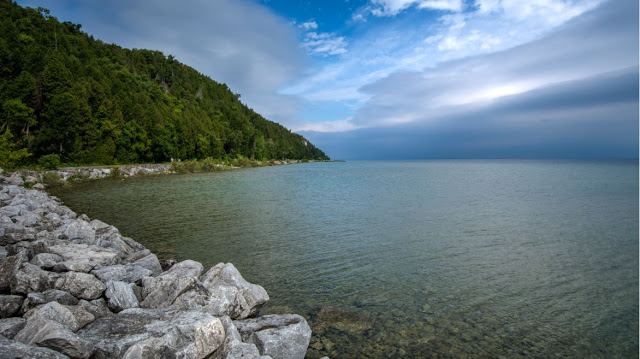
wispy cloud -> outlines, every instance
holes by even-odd
[[[510,49],[447,62],[419,71],[397,72],[361,88],[371,97],[348,121],[357,129],[341,133],[308,132],[304,134],[323,146],[332,157],[377,158],[388,156],[411,158],[447,157],[637,157],[638,136],[638,3],[609,2],[596,9],[575,18],[545,37]],[[336,128],[349,128],[349,123],[342,123]],[[321,131],[327,127],[318,127],[315,131]],[[382,147],[375,141],[385,141]]]
[[[375,16],[394,16],[407,9],[414,6],[420,9],[439,10],[445,11],[460,12],[463,8],[463,4],[462,0],[371,0],[371,4],[368,10]]]
[[[570,2],[562,0],[533,0],[529,5],[516,2],[483,0],[467,6],[466,12],[448,12],[440,15],[437,22],[422,23],[413,21],[399,22],[374,28],[363,36],[351,40],[348,54],[344,54],[338,61],[329,62],[306,78],[283,90],[282,93],[299,96],[307,101],[358,101],[362,106],[372,95],[362,91],[367,85],[400,71],[419,71],[426,68],[433,68],[442,62],[501,51],[521,45],[544,36],[571,19],[597,6],[602,0],[589,0]],[[399,1],[387,3],[389,12],[420,5],[412,1]],[[511,93],[515,86],[498,89],[492,93]],[[525,12],[528,17],[520,19]]]
[[[309,32],[305,34],[303,45],[309,52],[314,55],[329,56],[343,54],[347,52],[347,42],[345,37],[339,36],[333,33],[327,33]]]

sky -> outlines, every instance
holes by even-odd
[[[303,135],[334,159],[520,158],[638,158],[638,2],[634,0],[186,0],[18,0],[24,6],[49,8],[59,20],[83,24],[83,30],[99,39],[129,48],[158,49],[220,82],[226,83],[246,104],[267,118]]]

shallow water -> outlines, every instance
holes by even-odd
[[[208,267],[222,261],[234,263],[247,280],[263,285],[272,298],[262,313],[296,312],[306,316],[314,331],[308,357],[369,358],[396,357],[419,358],[501,357],[576,358],[625,358],[638,356],[638,164],[634,161],[417,161],[413,162],[361,162],[304,164],[203,174],[143,177],[117,181],[97,181],[54,192],[72,209],[111,224],[162,256],[198,260]]]

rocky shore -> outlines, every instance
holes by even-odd
[[[246,281],[231,263],[219,263],[205,272],[202,264],[189,260],[180,262],[162,261],[134,240],[121,235],[117,228],[85,215],[78,215],[55,198],[42,191],[25,188],[20,174],[4,175],[0,172],[0,358],[275,358],[304,358],[312,332],[303,316],[292,314],[259,316],[259,309],[270,299],[264,288]]]

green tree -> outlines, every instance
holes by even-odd
[[[2,168],[11,170],[20,165],[24,163],[22,162],[31,155],[26,148],[16,148],[18,147],[13,141],[13,136],[9,130],[5,130],[3,134],[0,137],[0,167]]]

